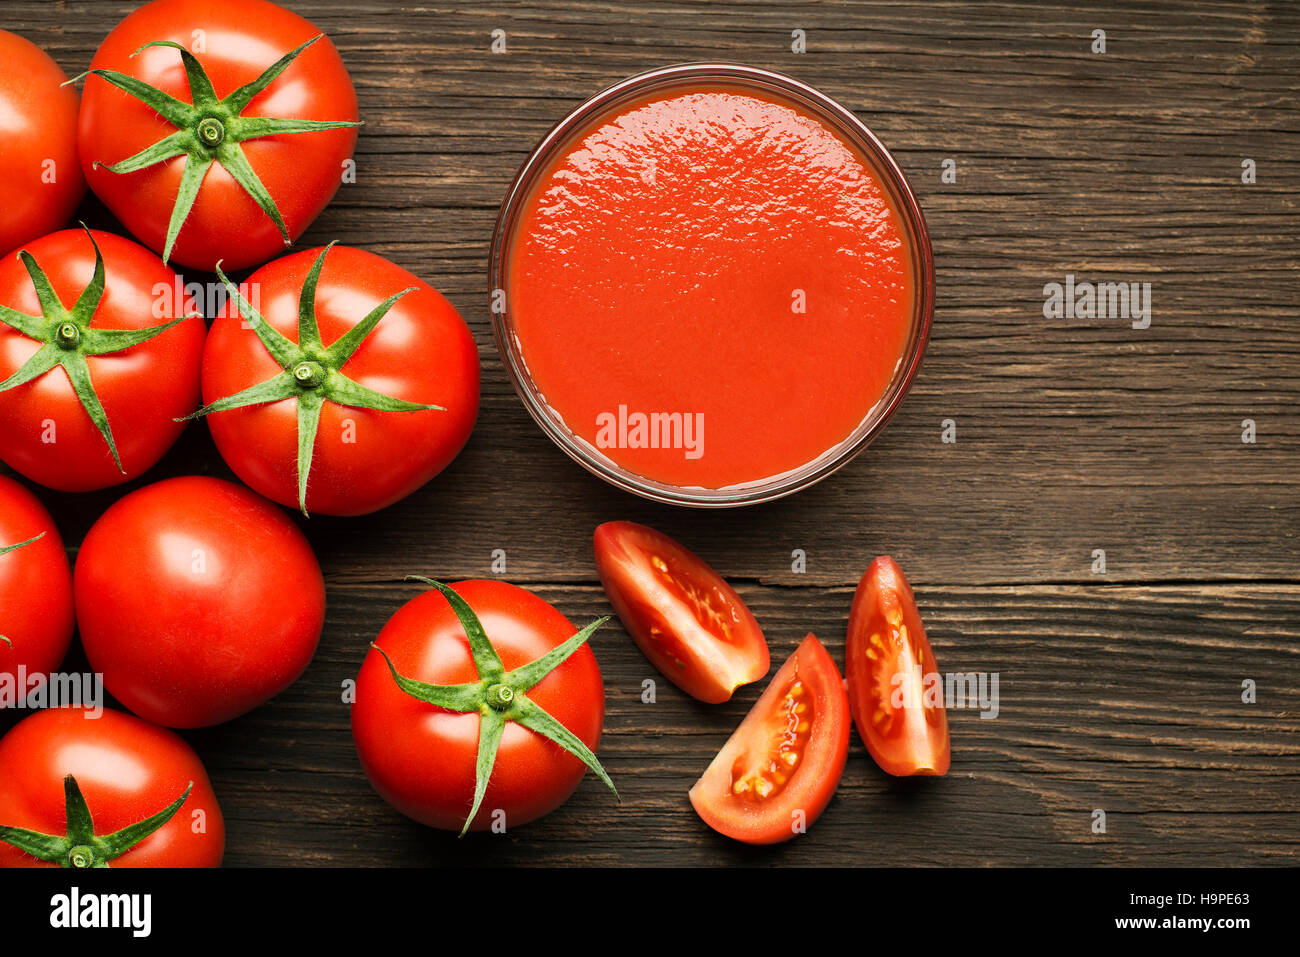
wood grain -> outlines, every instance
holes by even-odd
[[[621,806],[592,777],[558,813],[505,836],[475,835],[464,841],[412,825],[370,792],[352,748],[340,687],[354,672],[377,622],[418,591],[414,586],[349,585],[332,588],[330,639],[302,680],[272,704],[229,726],[189,735],[218,773],[217,787],[231,819],[230,864],[330,862],[352,864],[690,864],[981,865],[992,864],[1294,863],[1300,848],[1293,809],[1300,771],[1297,646],[1300,594],[1287,586],[946,587],[919,591],[935,652],[945,670],[999,672],[1001,713],[987,721],[974,708],[950,711],[955,761],[946,779],[914,782],[892,780],[876,768],[856,738],[840,789],[822,819],[801,839],[775,848],[743,848],[714,835],[696,818],[684,795],[762,689],[751,686],[723,707],[695,703],[662,680],[616,625],[607,626],[593,641],[607,681],[607,721],[600,755],[624,797]],[[816,632],[840,662],[850,588],[778,588],[742,583],[739,591],[763,623],[776,660],[784,660],[808,629]],[[540,585],[536,591],[579,622],[609,611],[598,586]],[[1258,681],[1259,703],[1241,703],[1241,680]],[[642,703],[643,680],[658,680],[655,704]],[[1107,812],[1107,834],[1092,834],[1092,812]],[[288,829],[283,807],[301,808]]]
[[[373,518],[309,522],[330,588],[330,614],[319,654],[306,676],[272,704],[227,726],[189,735],[210,767],[230,823],[229,864],[1010,864],[1294,864],[1300,857],[1300,651],[1300,468],[1297,213],[1300,6],[1284,3],[1023,4],[1019,3],[526,3],[481,7],[293,0],[289,5],[331,34],[354,76],[366,125],[358,144],[358,177],[308,231],[305,244],[337,239],[385,255],[439,286],[465,315],[478,339],[485,380],[481,423],[463,456],[428,488]],[[884,436],[839,474],[794,498],[737,512],[689,512],[632,499],[587,475],[549,444],[516,400],[492,345],[487,313],[487,253],[497,206],[514,171],[547,128],[602,86],[643,69],[693,59],[731,59],[791,73],[852,107],[892,150],[917,190],[933,236],[939,294],[933,338],[913,392]],[[589,554],[593,526],[612,517],[645,521],[683,539],[733,580],[767,629],[777,661],[811,628],[840,656],[852,586],[874,554],[893,553],[914,580],[943,669],[1001,674],[1000,716],[954,711],[952,774],[919,784],[887,780],[856,741],[839,795],[809,835],[779,849],[743,849],[714,836],[693,816],[684,794],[761,689],[716,709],[690,702],[661,680],[656,705],[641,704],[641,681],[655,674],[615,625],[595,640],[610,699],[603,755],[625,798],[619,807],[593,779],[556,815],[501,838],[450,839],[406,822],[371,792],[357,764],[339,691],[384,620],[414,592],[402,575],[487,576],[492,549],[506,548],[509,580],[532,587],[575,620],[607,612]],[[74,75],[133,2],[7,0],[2,24],[41,43]],[[1066,277],[1152,283],[1152,324],[1043,318],[1043,286]],[[73,546],[121,489],[78,497],[41,492]],[[199,426],[148,476],[227,471]],[[489,53],[489,32],[507,30],[508,53]],[[808,53],[789,52],[793,29],[807,31]],[[1107,30],[1107,53],[1089,52],[1094,28]],[[1257,161],[1258,183],[1241,183],[1242,159]],[[1241,703],[1242,680],[1258,682],[1258,703]],[[1107,810],[1107,834],[1091,832],[1093,809]],[[957,443],[940,442],[941,421],[956,420]],[[957,161],[957,183],[940,182],[943,159]],[[807,573],[791,572],[792,550],[806,550]],[[1106,549],[1107,573],[1093,574],[1093,549]],[[95,224],[111,222],[92,200],[83,213]],[[1241,442],[1245,418],[1257,422],[1257,443]]]

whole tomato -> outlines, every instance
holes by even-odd
[[[20,667],[29,675],[47,675],[57,669],[68,649],[74,626],[72,573],[61,537],[48,512],[31,492],[12,479],[0,475],[0,675],[13,675],[16,687]]]
[[[578,632],[558,610],[534,594],[502,581],[468,581],[449,586],[440,585],[404,605],[383,628],[359,672],[351,726],[364,771],[379,794],[399,811],[428,826],[461,831],[525,824],[552,811],[570,797],[588,766],[613,790],[613,785],[595,757],[605,713],[602,674],[586,641],[605,618]]]
[[[205,769],[195,753],[178,735],[118,711],[68,707],[47,709],[27,717],[0,739],[0,867],[218,867],[224,855],[225,833],[223,817]],[[134,828],[147,821],[144,835]]]
[[[220,260],[231,270],[266,261],[301,234],[329,202],[341,183],[356,140],[357,103],[354,88],[336,47],[309,21],[267,0],[154,0],[131,13],[109,34],[93,58],[82,97],[78,141],[81,165],[91,188],[136,237],[171,261],[209,270]]]
[[[321,570],[306,539],[282,511],[239,485],[211,478],[190,476],[166,480],[131,492],[109,508],[88,532],[77,556],[74,575],[75,600],[81,638],[92,669],[103,674],[105,688],[139,717],[168,727],[189,728],[214,725],[244,714],[287,688],[305,670],[316,648],[324,620],[325,594]]]
[[[43,237],[0,259],[0,460],[37,483],[63,491],[87,491],[126,482],[153,467],[186,427],[176,420],[191,411],[197,399],[205,325],[184,295],[178,276],[149,250],[124,238],[100,231],[64,230]]]
[[[0,31],[0,119],[0,253],[8,252],[29,241],[66,225],[86,192],[86,185],[78,162],[77,145],[78,94],[72,86],[61,86],[68,78],[53,60],[36,45],[15,33]]]
[[[476,421],[479,399],[479,368],[475,340],[455,308],[429,285],[390,261],[358,249],[335,246],[292,254],[260,268],[246,282],[261,298],[257,308],[245,302],[243,315],[232,309],[214,321],[205,348],[202,377],[204,411],[219,452],[234,472],[254,490],[279,503],[329,515],[359,515],[376,511],[412,493],[444,469],[464,446]]]

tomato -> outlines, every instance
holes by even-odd
[[[219,724],[251,710],[287,688],[305,669],[314,654],[323,624],[325,597],[321,568],[304,536],[283,512],[239,485],[198,476],[169,479],[132,492],[110,507],[89,531],[76,558],[74,577],[76,610],[82,641],[92,669],[103,674],[106,690],[140,717],[169,727],[190,728]]]
[[[17,693],[22,693],[17,680],[20,667],[28,674],[48,675],[59,667],[68,649],[74,626],[71,570],[61,537],[50,515],[33,494],[11,478],[0,476],[0,681],[4,675],[13,675]]]
[[[737,593],[701,559],[669,537],[646,526],[621,521],[601,524],[594,534],[597,571],[613,607],[640,649],[664,675],[687,693],[704,702],[718,703],[730,700],[736,688],[764,677],[770,666],[769,651],[757,621]]]
[[[330,201],[341,182],[356,141],[357,102],[354,88],[336,47],[309,21],[266,0],[154,0],[131,13],[109,34],[93,58],[79,113],[79,155],[89,186],[136,237],[169,260],[209,270],[221,259],[229,270],[264,262],[301,234]]]
[[[68,79],[52,58],[29,40],[0,29],[0,61],[5,65],[0,74],[0,210],[0,254],[68,224],[87,188],[78,161],[76,141],[79,98],[73,86],[61,86]]]
[[[150,251],[128,240],[101,231],[67,230],[46,235],[0,260],[0,459],[35,482],[63,491],[89,491],[129,481],[151,468],[174,443],[186,425],[174,420],[191,412],[197,399],[205,325],[185,297],[178,276]]]
[[[178,736],[120,711],[77,708],[49,708],[27,717],[0,739],[0,867],[218,867],[225,852],[224,819],[205,769],[194,751]],[[12,845],[23,845],[22,835],[12,834],[14,828],[59,838],[61,846],[44,862]],[[94,842],[77,833],[77,798],[68,794],[68,775],[93,826]],[[148,835],[121,835],[117,832],[152,818]]]
[[[465,445],[478,415],[479,360],[473,336],[453,306],[429,285],[393,263],[363,250],[333,246],[286,256],[253,273],[247,284],[259,291],[260,305],[243,304],[251,322],[232,309],[214,322],[205,348],[202,389],[212,435],[225,461],[252,489],[282,504],[331,515],[358,515],[376,511],[412,493],[444,469]],[[285,353],[274,359],[263,336]],[[300,297],[308,320],[300,330]]]
[[[497,824],[512,828],[550,813],[572,795],[587,766],[614,788],[595,757],[604,718],[604,690],[598,663],[586,640],[604,618],[578,632],[558,610],[530,592],[501,581],[465,581],[449,587],[440,585],[405,604],[384,627],[359,671],[351,726],[364,771],[379,794],[399,811],[424,824],[442,829],[486,830]]]
[[[846,674],[854,724],[877,764],[890,775],[945,775],[950,765],[950,747],[942,678],[923,627],[912,590],[900,567],[888,555],[875,558],[857,587],[850,615],[846,651]]]
[[[785,841],[802,832],[820,816],[834,794],[846,762],[849,737],[849,705],[838,669],[819,641],[810,633],[777,673],[748,714],[689,793],[691,803],[704,822],[723,835],[749,844],[770,844]]]

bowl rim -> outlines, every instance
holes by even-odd
[[[578,105],[549,129],[516,172],[499,209],[490,250],[489,269],[490,318],[495,344],[515,391],[536,423],[575,462],[616,487],[656,502],[702,508],[727,508],[776,500],[816,484],[846,465],[875,439],[892,418],[919,371],[932,329],[935,294],[933,253],[924,214],[906,176],[886,147],[854,112],[808,84],[776,71],[725,61],[694,61],[647,70],[609,85]],[[913,315],[908,344],[886,392],[850,434],[816,458],[792,470],[752,482],[717,489],[674,485],[654,480],[618,465],[578,436],[540,398],[529,373],[509,314],[507,270],[514,226],[537,178],[545,173],[556,153],[596,120],[625,102],[656,90],[697,85],[711,81],[729,87],[750,87],[807,108],[866,157],[888,192],[910,243],[914,276]]]

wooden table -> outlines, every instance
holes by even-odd
[[[1300,5],[1175,3],[1080,11],[1029,4],[528,3],[482,13],[457,6],[291,0],[338,44],[358,89],[363,117],[356,179],[308,231],[305,244],[337,239],[387,256],[435,284],[460,308],[478,339],[484,376],[481,421],[467,449],[441,477],[408,500],[370,518],[306,522],[329,582],[329,616],[319,653],[304,678],[270,704],[226,726],[187,734],[208,765],[229,822],[228,865],[608,864],[613,865],[1296,864],[1300,847],[1300,567],[1300,459],[1297,216]],[[656,65],[721,57],[787,72],[840,100],[873,127],[907,172],[930,221],[938,275],[938,305],[931,347],[913,391],[886,434],[841,473],[791,499],[739,511],[699,512],[651,504],[610,488],[571,463],[531,422],[510,387],[489,335],[486,263],[495,212],[513,172],[547,128],[601,86]],[[609,610],[594,573],[589,535],[601,520],[647,521],[695,548],[736,585],[764,626],[778,663],[811,628],[841,661],[851,590],[873,555],[892,553],[912,577],[942,669],[1000,675],[999,716],[952,710],[953,769],[943,780],[891,781],[856,740],[837,797],[809,834],[782,847],[747,849],[714,835],[694,816],[685,793],[762,689],[751,685],[726,706],[701,706],[661,680],[656,704],[641,703],[641,681],[656,674],[615,623],[592,642],[605,674],[608,712],[601,757],[623,792],[621,807],[591,775],[558,813],[512,833],[459,840],[409,823],[371,791],[358,765],[341,692],[384,620],[419,590],[402,576],[489,577],[493,549],[506,549],[507,579],[534,590],[579,622]],[[43,44],[71,75],[83,70],[107,30],[136,3],[7,0],[2,23]],[[1044,285],[1076,280],[1151,283],[1150,328],[1119,318],[1045,318]],[[42,492],[72,546],[121,489],[78,497]],[[148,477],[227,472],[200,425]],[[489,52],[492,30],[506,31],[506,53]],[[806,30],[807,53],[791,52],[793,30]],[[793,550],[807,553],[806,573],[791,571]],[[1106,811],[1106,833],[1094,832],[1094,810]],[[111,224],[92,201],[82,215]],[[1258,181],[1241,181],[1249,158]]]

